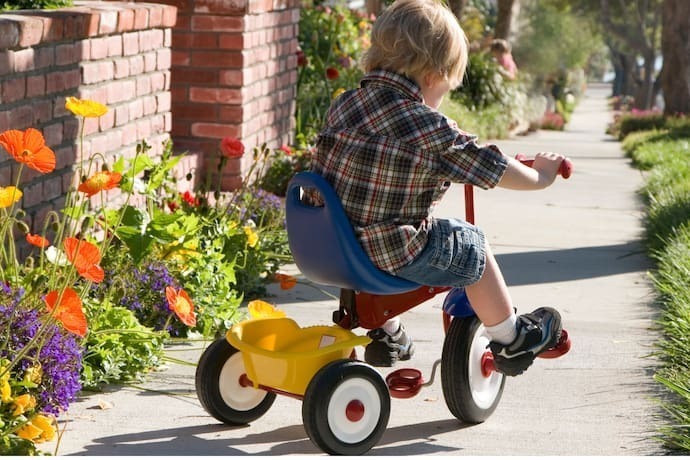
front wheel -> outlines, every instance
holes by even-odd
[[[360,362],[345,359],[332,362],[320,369],[311,380],[305,393],[302,408],[303,422],[306,432],[314,444],[326,453],[338,455],[361,455],[370,450],[378,441],[386,429],[390,413],[390,398],[387,387],[381,375],[370,365]]]
[[[488,375],[483,374],[482,361],[487,349],[490,339],[484,327],[476,316],[458,317],[453,319],[447,331],[442,352],[441,374],[442,388],[446,404],[452,414],[460,420],[469,423],[480,423],[486,420],[494,411],[500,401],[505,383],[505,376],[498,372],[492,372]]]
[[[200,358],[196,369],[195,384],[198,398],[205,410],[216,419],[228,425],[244,425],[257,419],[266,413],[276,399],[276,394],[240,384],[240,377],[246,372],[241,352],[228,343],[226,339],[222,338],[215,341],[206,349]]]

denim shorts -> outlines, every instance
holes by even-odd
[[[483,231],[477,227],[459,219],[434,219],[426,246],[417,258],[407,265],[399,269],[394,275],[423,285],[430,286],[464,287],[475,283],[481,279],[484,271],[486,262],[485,245],[485,237]]]

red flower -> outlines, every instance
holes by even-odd
[[[199,206],[200,202],[200,200],[196,198],[195,197],[190,191],[185,191],[183,195],[182,194],[182,199],[191,206]]]
[[[31,244],[37,247],[41,248],[45,248],[51,245],[50,244],[50,243],[47,239],[40,235],[34,234],[30,234],[30,233],[26,235],[26,240]]]
[[[326,77],[330,80],[334,80],[338,78],[339,77],[339,73],[338,70],[332,67],[330,67],[326,69]]]
[[[176,290],[169,285],[165,290],[166,297],[168,301],[170,309],[172,310],[185,325],[192,327],[196,325],[196,317],[193,304],[187,293],[182,289]]]
[[[71,288],[67,286],[60,297],[58,291],[52,291],[46,295],[44,301],[49,312],[59,321],[60,321],[65,329],[81,337],[85,337],[87,330],[87,321],[82,308],[82,304],[81,300],[75,291]],[[57,303],[59,298],[59,305]]]
[[[167,204],[168,207],[170,211],[174,213],[178,207],[178,206],[175,202],[169,201]]]
[[[303,67],[307,66],[308,62],[308,59],[305,53],[301,50],[297,50],[296,55],[297,53],[297,64],[299,67]]]
[[[67,237],[64,242],[65,253],[68,259],[75,267],[80,275],[85,278],[94,282],[101,282],[104,278],[104,270],[98,265],[101,259],[100,252],[96,246],[84,240],[79,240],[72,237]]]
[[[25,164],[29,167],[42,173],[52,172],[55,168],[56,164],[55,154],[50,148],[46,146],[44,137],[39,131],[33,128],[28,128],[26,131],[10,130],[3,132],[0,136],[0,145],[17,161]]]
[[[278,149],[284,152],[285,154],[289,156],[290,155],[293,153],[291,148],[287,145],[284,144]]]
[[[220,148],[223,155],[228,158],[241,158],[245,151],[245,147],[239,139],[232,137],[223,138],[220,144]]]

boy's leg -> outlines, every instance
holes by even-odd
[[[480,280],[474,284],[466,287],[466,293],[475,312],[486,328],[493,340],[490,344],[497,369],[507,375],[519,375],[531,365],[535,357],[543,351],[556,345],[561,332],[561,322],[559,313],[554,309],[547,307],[540,308],[531,313],[515,317],[512,301],[502,274],[489,245],[485,244],[486,259],[484,272]]]

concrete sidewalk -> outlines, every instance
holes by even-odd
[[[559,308],[573,343],[571,353],[555,360],[538,360],[525,375],[508,379],[498,410],[480,425],[462,425],[452,416],[445,405],[439,378],[413,399],[393,399],[388,429],[370,455],[657,455],[666,453],[653,438],[658,421],[654,399],[659,389],[653,380],[654,362],[649,356],[659,333],[654,328],[654,295],[646,274],[651,267],[641,244],[643,208],[635,195],[643,180],[623,155],[617,142],[603,133],[610,118],[606,105],[608,86],[591,85],[564,133],[547,131],[496,143],[508,154],[554,151],[569,155],[576,168],[570,180],[559,180],[548,190],[539,192],[485,191],[476,192],[476,222],[484,228],[501,265],[520,314],[546,304]],[[112,387],[103,393],[85,394],[61,420],[67,424],[58,453],[64,455],[239,455],[320,454],[306,435],[301,419],[301,401],[279,396],[267,414],[247,427],[225,427],[204,412],[195,395],[193,366],[172,365],[168,370],[151,374],[147,382],[138,386]],[[417,367],[428,377],[433,362],[440,357],[443,340],[441,309],[443,294],[401,316],[418,347],[415,358],[404,365]],[[291,291],[281,291],[272,285],[269,300],[303,325],[328,324],[337,303],[329,295],[338,291],[301,284]],[[465,216],[461,186],[450,192],[438,210],[439,215]],[[195,363],[205,344],[195,343],[172,347],[169,354]]]

